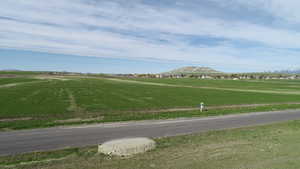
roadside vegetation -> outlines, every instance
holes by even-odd
[[[45,76],[38,79],[37,83],[23,83],[28,81],[36,81],[32,75],[31,78],[20,77],[10,78],[0,78],[0,83],[7,84],[22,83],[22,85],[0,88],[0,130],[21,129],[62,125],[89,123],[124,121],[133,120],[162,119],[184,117],[200,117],[250,112],[279,110],[300,108],[300,92],[298,85],[300,81],[255,81],[211,80],[187,79],[141,79],[144,81],[155,81],[155,84],[143,84],[125,80],[111,79],[107,78],[83,77],[68,76],[64,77]],[[177,86],[155,85],[158,83],[170,83],[174,84],[199,86],[200,85],[218,87],[218,89],[211,89]],[[204,102],[209,111],[199,112],[197,108],[200,102]],[[222,90],[222,88],[226,89],[229,87],[234,89],[239,87],[244,91],[234,91]],[[247,91],[250,87],[259,92]],[[280,94],[279,90],[285,91]],[[228,107],[230,104],[235,106]]]
[[[293,168],[300,168],[300,156],[298,140],[300,139],[300,121],[292,121],[290,122],[261,126],[210,132],[197,134],[156,139],[157,145],[156,149],[148,152],[130,157],[121,157],[109,156],[98,154],[96,146],[81,148],[74,148],[50,152],[41,152],[12,156],[0,157],[0,168],[9,169],[33,169],[37,168],[50,169],[58,168],[63,169],[74,169],[85,168],[94,169],[98,168],[105,169],[117,168],[128,169],[150,169],[154,168],[159,169],[164,169],[168,168],[177,169],[187,168],[192,169],[213,169],[217,168],[221,169],[234,168],[245,169],[249,168],[254,169],[263,169],[270,168],[274,169]]]

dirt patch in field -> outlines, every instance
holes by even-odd
[[[31,117],[28,117],[24,118],[14,118],[0,119],[0,122],[10,122],[19,121],[23,121],[32,120],[32,118]]]
[[[47,79],[52,80],[61,80],[66,81],[71,79],[68,79],[62,76],[47,76],[43,75],[45,76],[35,76],[34,78],[43,80]]]
[[[0,88],[13,87],[18,85],[20,83],[9,83],[11,84],[0,85]]]
[[[0,78],[11,78],[22,77],[24,76],[12,75],[6,74],[2,74],[1,76],[0,74]]]
[[[0,88],[6,88],[13,87],[21,85],[30,84],[40,83],[45,82],[49,82],[47,81],[29,81],[31,82],[26,82],[12,83],[8,84],[0,85]]]

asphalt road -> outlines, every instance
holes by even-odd
[[[232,128],[237,128],[246,126],[250,126],[266,124],[291,120],[300,119],[300,110],[290,110],[286,111],[266,112],[221,116],[215,117],[199,118],[164,120],[142,121],[136,122],[118,123],[102,124],[52,128],[16,131],[8,132],[0,132],[0,156],[17,154],[36,151],[44,151],[60,149],[71,147],[78,147],[90,145],[95,145],[109,140],[127,137],[161,137],[203,132],[213,130],[218,130]]]

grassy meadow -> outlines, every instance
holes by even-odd
[[[206,87],[227,88],[231,89],[258,90],[262,90],[283,91],[292,91],[299,92],[300,88],[300,80],[220,80],[202,79],[188,78],[174,79],[166,78],[162,79],[150,78],[137,78],[133,79],[129,79],[131,80],[143,82],[150,82],[167,84],[178,85],[182,85],[198,87]]]
[[[98,168],[105,169],[119,168],[126,169],[150,169],[154,168],[159,169],[181,169],[185,168],[192,169],[270,169],[296,169],[300,167],[300,152],[296,150],[300,148],[299,140],[300,138],[300,121],[285,122],[285,123],[254,127],[250,127],[220,131],[214,131],[205,133],[156,139],[157,144],[157,148],[148,152],[130,157],[114,157],[102,155],[97,153],[97,146],[82,148],[75,148],[57,151],[49,152],[32,153],[14,156],[0,157],[0,168],[9,169],[53,169],[57,168],[64,169],[77,169],[85,168],[94,169]]]
[[[12,84],[16,83],[20,83],[29,82],[38,81],[38,79],[28,78],[24,77],[26,78],[0,78],[0,88],[1,86],[1,85]]]
[[[160,119],[182,117],[195,117],[259,111],[264,111],[300,108],[300,104],[292,104],[295,103],[300,103],[300,94],[297,85],[300,81],[244,81],[222,80],[177,79],[135,79],[127,80],[117,79],[84,77],[54,77],[46,76],[38,79],[33,76],[27,77],[4,78],[0,78],[0,126],[0,130],[46,127],[58,125],[100,122],[108,122],[130,120]],[[179,108],[197,108],[200,102],[204,102],[209,108],[209,110],[201,113],[196,110],[182,110]],[[218,89],[210,89],[184,86],[184,85],[195,86],[203,86],[218,87]],[[225,106],[228,105],[236,105],[236,107],[220,109],[214,109],[213,106]],[[227,88],[242,89],[241,91],[228,91]],[[250,106],[253,104],[265,104],[268,103],[277,105],[264,105]],[[19,84],[14,86],[1,87],[8,84]],[[155,84],[150,83],[140,83],[139,81],[155,82]],[[176,84],[175,86],[161,85],[156,84]],[[163,111],[166,109],[176,109],[171,112]],[[245,104],[249,105],[249,107],[237,107]],[[259,92],[252,91],[248,91],[248,89],[254,89]],[[283,93],[277,92],[284,89]]]

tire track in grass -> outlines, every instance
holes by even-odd
[[[65,89],[66,93],[67,92],[69,99],[69,104],[70,104],[68,108],[66,109],[70,112],[74,113],[73,116],[73,118],[62,119],[60,120],[55,120],[54,122],[58,124],[69,123],[83,122],[96,121],[103,120],[104,117],[103,116],[95,117],[86,117],[84,118],[82,117],[83,113],[88,113],[82,107],[78,106],[78,105],[74,96],[71,90],[69,89]]]
[[[77,104],[75,98],[73,94],[69,89],[65,89],[68,95],[69,99],[69,104],[70,104],[68,108],[67,109],[68,111],[75,112],[79,110],[80,109]]]
[[[85,113],[85,112],[84,108],[80,107],[77,103],[76,99],[73,93],[70,89],[65,89],[68,95],[69,99],[69,104],[70,104],[68,108],[66,109],[69,111],[75,114],[74,116],[76,117],[77,115],[80,116],[84,113]]]

